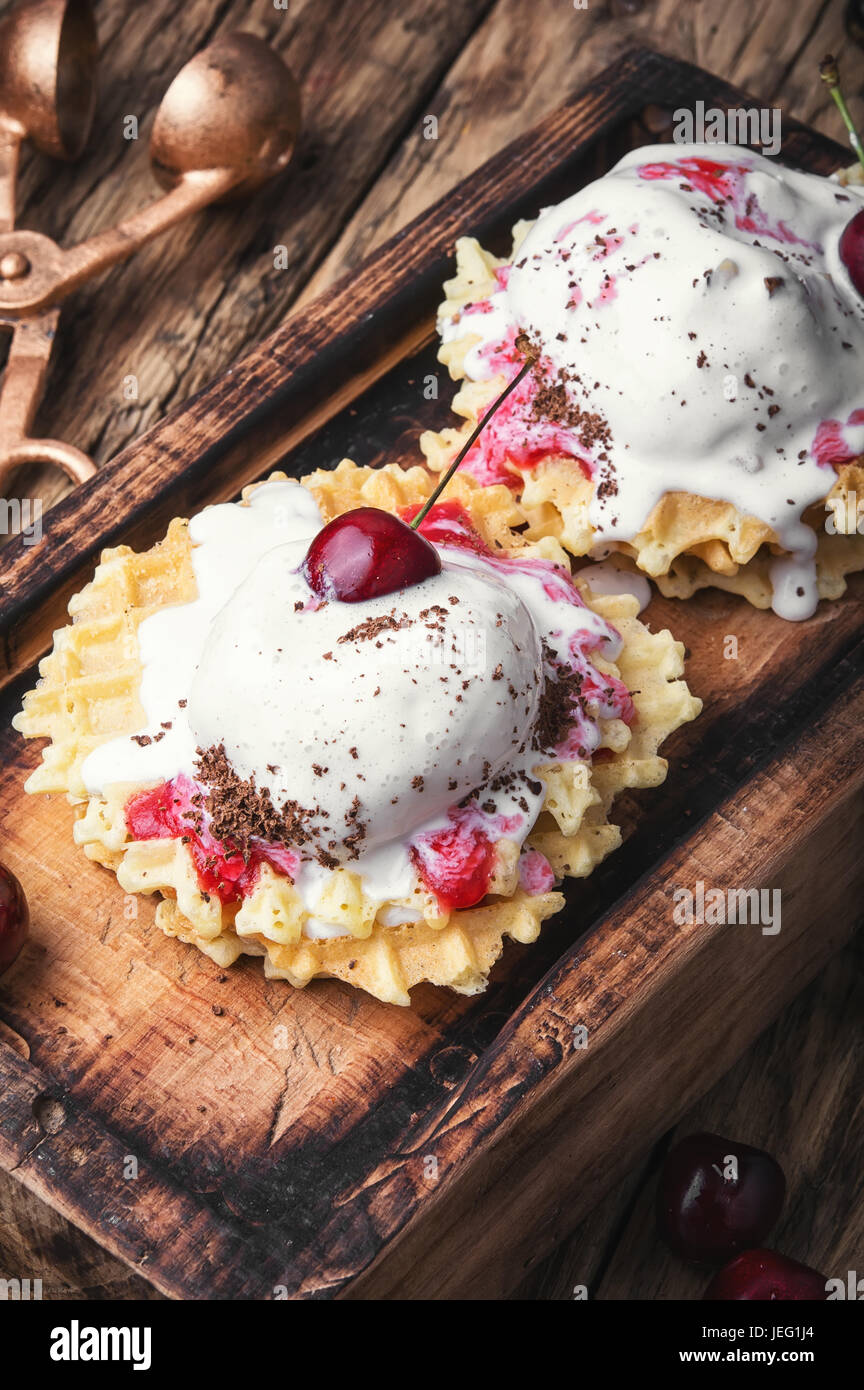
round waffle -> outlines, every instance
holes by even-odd
[[[666,597],[685,598],[708,585],[741,595],[759,609],[772,605],[771,560],[785,553],[774,531],[757,517],[745,514],[729,502],[686,492],[667,492],[650,511],[637,534],[609,545],[629,564],[648,575]],[[530,539],[552,536],[577,558],[592,554],[597,539],[590,513],[596,487],[573,458],[551,452],[525,466],[511,457],[498,461],[528,522],[526,536]],[[816,532],[816,586],[820,598],[836,599],[846,590],[846,574],[864,570],[864,536],[859,531],[857,499],[864,497],[864,469],[860,458],[837,467],[833,484],[819,503],[805,511],[802,520]],[[453,411],[463,422],[458,426],[423,433],[420,443],[430,469],[437,474],[447,467],[511,378],[502,373],[471,381],[465,359],[481,338],[470,331],[471,317],[465,316],[466,333],[443,342],[438,355],[454,380],[463,383],[453,399]],[[520,222],[513,230],[513,251],[508,259],[497,258],[468,236],[456,242],[456,274],[445,286],[438,322],[446,325],[467,307],[483,303],[501,287],[501,275],[515,262],[532,223]],[[859,184],[857,169],[837,181]]]
[[[564,906],[561,892],[528,895],[519,885],[516,846],[503,839],[496,847],[495,871],[486,900],[475,908],[444,913],[431,893],[422,896],[422,920],[393,928],[382,923],[391,904],[369,898],[360,876],[345,868],[333,869],[327,891],[327,918],[345,926],[344,936],[316,940],[304,933],[305,909],[290,880],[264,865],[253,891],[240,903],[225,904],[200,888],[189,849],[180,839],[131,840],[124,807],[137,786],[115,783],[101,796],[88,795],[82,776],[83,761],[97,745],[142,729],[146,718],[138,696],[142,671],[136,634],[141,622],[161,607],[191,602],[197,595],[188,522],[175,518],[164,540],[140,555],[125,546],[104,552],[92,582],[70,601],[71,624],[56,633],[53,651],[40,663],[41,678],[13,722],[24,736],[49,739],[41,764],[26,783],[28,792],[64,792],[75,808],[74,837],[87,856],[114,872],[125,892],[161,895],[156,922],[168,934],[195,945],[222,966],[244,954],[263,955],[266,973],[300,987],[316,976],[337,977],[389,1003],[410,1004],[409,989],[424,979],[468,994],[481,990],[507,936],[524,943],[536,939],[543,920]],[[528,842],[544,854],[558,877],[585,877],[621,840],[620,830],[608,819],[614,797],[625,788],[655,786],[664,780],[667,764],[657,751],[668,734],[702,708],[682,680],[683,648],[667,631],[652,633],[637,619],[637,601],[629,595],[595,595],[583,588],[586,602],[619,630],[624,643],[616,664],[593,657],[598,670],[619,676],[631,692],[637,715],[630,727],[619,720],[601,721],[603,758],[538,767],[546,789],[543,809]],[[318,471],[301,481],[315,496],[325,520],[357,506],[416,507],[428,498],[435,481],[424,468],[359,468],[346,459],[333,472]],[[483,488],[461,477],[452,489],[488,546],[568,563],[555,538],[525,539],[523,512],[507,487]]]

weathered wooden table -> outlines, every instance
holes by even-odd
[[[457,181],[568,96],[635,37],[719,73],[839,139],[839,119],[817,75],[818,60],[830,49],[839,54],[854,113],[864,118],[864,57],[843,35],[844,0],[659,0],[589,0],[585,9],[563,0],[357,0],[348,7],[337,0],[230,0],[215,7],[202,0],[152,0],[146,7],[105,0],[97,6],[103,54],[100,104],[90,151],[78,165],[64,167],[27,153],[20,186],[20,222],[62,240],[78,240],[151,198],[154,189],[147,162],[147,134],[158,101],[176,69],[214,34],[242,26],[264,36],[284,55],[302,83],[306,126],[291,175],[247,204],[205,212],[74,297],[64,310],[59,347],[39,421],[40,433],[71,440],[101,463],[216,374],[296,306],[336,279]],[[862,1148],[862,996],[856,947],[846,950],[679,1127],[681,1133],[704,1127],[773,1148],[786,1167],[791,1192],[776,1243],[791,1255],[836,1270],[861,1266],[864,1210],[856,1159]],[[661,1252],[652,1234],[653,1177],[669,1135],[644,1169],[634,1173],[519,1291],[524,1298],[567,1298],[578,1284],[605,1298],[698,1297],[703,1279]],[[45,1297],[158,1297],[149,1287],[3,1174],[0,1178],[0,1276],[25,1268],[42,1277]],[[55,474],[31,473],[16,491],[53,500],[65,486]],[[139,139],[128,141],[128,115],[138,117]]]

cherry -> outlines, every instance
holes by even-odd
[[[17,878],[6,867],[0,866],[0,974],[9,968],[18,956],[29,933],[29,910],[23,890]]]
[[[519,371],[465,441],[410,525],[398,517],[375,507],[360,507],[345,513],[328,523],[311,543],[301,570],[311,589],[322,599],[354,603],[385,595],[417,584],[441,572],[442,566],[437,550],[419,531],[419,527],[494,414],[535,363],[536,359],[532,353],[526,359]]]
[[[699,1132],[684,1139],[670,1151],[663,1168],[657,1194],[657,1222],[659,1234],[675,1252],[690,1260],[719,1263],[740,1251],[762,1243],[779,1216],[785,1193],[785,1180],[781,1167],[764,1151],[712,1134]]]
[[[738,1256],[715,1275],[704,1295],[704,1300],[715,1301],[745,1300],[752,1301],[827,1301],[827,1279],[811,1268],[770,1249],[752,1249]]]
[[[373,507],[360,507],[340,515],[326,525],[312,541],[302,567],[302,572],[312,590],[322,598],[350,603],[364,601],[415,585],[441,572],[441,560],[435,547],[414,529],[395,515]]]
[[[840,237],[839,248],[840,259],[846,268],[855,288],[860,295],[864,296],[864,208],[861,208],[845,227]]]

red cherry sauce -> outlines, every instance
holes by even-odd
[[[216,840],[206,828],[206,816],[201,815],[204,793],[198,784],[182,774],[170,781],[132,796],[126,806],[125,812],[127,828],[132,838],[138,841],[166,838],[182,838],[190,849],[199,885],[203,893],[216,895],[224,905],[239,902],[254,890],[263,863],[268,863],[276,872],[293,880],[299,868],[299,856],[284,847],[256,840],[245,856],[230,842]]]
[[[529,471],[544,459],[552,455],[573,458],[588,479],[593,475],[593,464],[588,455],[578,453],[578,444],[571,432],[553,420],[533,417],[531,408],[538,389],[534,373],[529,373],[498,408],[460,466],[483,485],[504,484],[512,488],[522,486],[522,470]],[[500,342],[491,344],[481,351],[491,373],[503,375],[508,383],[514,379],[524,364],[524,358],[515,347],[516,329],[511,327]],[[486,299],[463,310],[463,317],[488,312],[491,307]]]
[[[519,819],[485,813],[474,802],[450,809],[448,827],[414,838],[410,852],[417,874],[446,911],[474,906],[486,896],[495,864],[494,841],[519,832]],[[496,555],[485,544],[460,501],[450,500],[435,504],[418,527],[422,534],[436,546],[471,551],[505,574],[520,571],[542,576],[543,589],[553,601],[586,607],[571,577],[549,561]],[[571,661],[582,676],[582,700],[595,702],[604,716],[632,721],[635,713],[629,692],[621,681],[600,674],[590,661],[590,653],[599,643],[595,632],[577,633],[571,644]],[[519,862],[520,882],[525,891],[534,894],[550,890],[555,878],[546,858],[536,850],[524,850]],[[565,743],[556,750],[562,757],[588,756],[596,729],[581,705],[574,705],[574,721]],[[403,508],[401,515],[410,522],[418,509]],[[610,627],[609,638],[618,636]]]
[[[817,429],[810,452],[819,464],[825,466],[838,466],[848,462],[857,457],[861,452],[855,441],[845,434],[848,429],[864,425],[864,409],[855,409],[845,423],[838,420],[830,419],[822,422]]]
[[[441,907],[449,911],[473,906],[486,896],[494,867],[494,845],[486,832],[473,816],[451,813],[452,823],[446,828],[416,837],[412,844],[410,852],[415,869],[429,890],[434,893]]]
[[[744,178],[750,171],[746,164],[726,164],[702,157],[684,157],[673,161],[660,161],[639,166],[638,171],[640,177],[648,181],[659,180],[676,180],[683,187],[706,196],[715,204],[726,203],[735,211],[735,228],[787,244],[801,245],[815,251],[823,249],[817,244],[804,241],[782,220],[771,222],[754,195],[748,191]]]
[[[255,840],[245,859],[235,846],[215,840],[198,814],[203,791],[192,779],[181,776],[132,797],[126,808],[127,827],[134,840],[185,837],[193,858],[202,892],[215,893],[224,903],[236,902],[252,892],[263,862],[293,880],[300,866],[299,855],[284,847]],[[521,818],[485,813],[474,802],[450,809],[448,826],[415,838],[409,850],[417,873],[445,910],[471,907],[485,898],[494,869],[496,840],[519,833]],[[458,501],[450,500],[434,505],[418,529],[433,545],[471,551],[502,571],[540,573],[546,595],[557,602],[586,607],[570,577],[549,561],[503,557],[492,553],[473,526],[466,510]],[[582,701],[595,702],[601,715],[631,722],[636,712],[624,683],[599,673],[589,659],[599,640],[595,632],[576,633],[571,644],[570,660],[582,676]],[[525,850],[519,862],[520,882],[527,893],[546,892],[553,885],[554,875],[545,857],[536,850]],[[592,735],[597,729],[582,707],[574,705],[574,722],[568,738],[557,750],[562,758],[591,755]],[[402,508],[402,520],[411,521],[418,508]],[[617,635],[610,626],[607,640],[616,641]]]

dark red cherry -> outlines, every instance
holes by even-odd
[[[753,1249],[741,1254],[717,1273],[709,1285],[703,1297],[709,1301],[827,1301],[827,1279],[811,1268],[770,1249]]]
[[[0,974],[9,968],[20,952],[29,933],[29,910],[23,890],[17,878],[5,867],[0,866]]]
[[[864,297],[864,208],[861,208],[845,227],[840,237],[839,248],[840,259],[846,268],[857,292]]]
[[[759,1149],[709,1133],[698,1133],[685,1138],[671,1150],[662,1169],[657,1196],[657,1225],[660,1236],[677,1253],[688,1259],[710,1263],[721,1263],[736,1253],[761,1244],[779,1217],[785,1194],[785,1179],[781,1168],[773,1158]]]
[[[326,525],[311,543],[301,570],[311,589],[322,598],[351,603],[367,600],[413,586],[441,572],[441,560],[435,547],[415,530],[395,515],[373,507],[361,507],[342,514]]]

